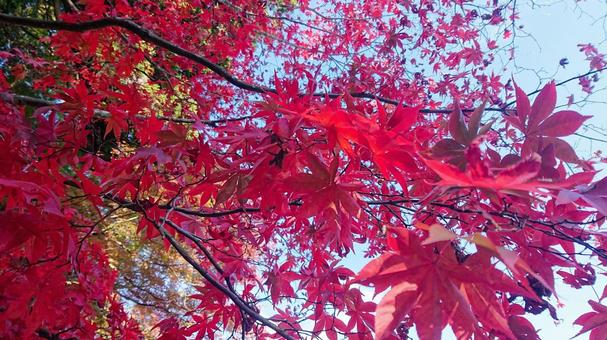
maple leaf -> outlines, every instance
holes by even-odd
[[[376,310],[376,304],[372,302],[367,302],[363,300],[361,291],[353,287],[346,294],[345,301],[347,308],[346,314],[350,317],[345,329],[349,332],[356,329],[355,335],[348,336],[351,339],[359,340],[368,339],[372,339],[370,330],[373,330],[374,320],[373,312]]]
[[[587,265],[576,267],[573,275],[569,273],[564,271],[557,271],[557,273],[563,277],[563,282],[577,289],[581,288],[583,286],[592,286],[596,281],[596,274],[594,268],[589,264],[585,264]]]
[[[481,126],[481,120],[486,105],[485,101],[471,113],[468,124],[465,123],[464,116],[459,104],[455,101],[454,108],[449,115],[448,122],[448,130],[452,137],[443,139],[437,142],[431,149],[432,156],[436,159],[443,159],[452,164],[462,168],[466,164],[465,152],[466,148],[487,133],[495,122],[495,119]]]
[[[419,107],[409,107],[405,106],[401,103],[399,103],[391,114],[387,113],[382,103],[377,100],[375,102],[378,108],[378,118],[380,126],[387,130],[398,134],[409,130],[417,121],[419,117]]]
[[[174,145],[179,143],[183,143],[186,139],[188,129],[185,127],[177,125],[170,125],[167,129],[161,130],[157,132],[157,136],[159,141],[159,146],[162,147]]]
[[[470,145],[477,137],[486,133],[492,126],[493,122],[486,124],[481,127],[481,120],[485,107],[485,103],[475,109],[470,116],[468,124],[467,126],[465,122],[463,113],[458,102],[455,102],[453,111],[450,113],[448,123],[448,128],[451,135],[455,141],[462,145]]]
[[[307,163],[312,173],[299,173],[284,180],[284,185],[293,191],[303,193],[302,199],[306,202],[301,210],[304,216],[312,216],[317,214],[323,210],[328,208],[336,212],[350,214],[353,216],[358,216],[360,211],[360,207],[356,200],[350,193],[361,186],[357,183],[337,183],[338,158],[334,158],[328,167],[324,164],[314,155],[307,153],[306,156]]]
[[[575,337],[590,331],[589,339],[594,340],[604,339],[607,335],[607,307],[595,301],[589,300],[588,302],[594,311],[586,313],[582,315],[574,321],[574,325],[575,324],[582,326],[582,329],[577,333]]]
[[[187,339],[187,336],[191,334],[180,327],[179,323],[176,318],[169,318],[161,321],[153,327],[158,328],[161,334],[159,339],[172,340],[176,340]]]
[[[123,112],[117,111],[113,111],[110,117],[105,119],[106,124],[106,128],[104,134],[105,138],[111,131],[115,138],[119,141],[122,131],[128,130],[128,124],[125,118],[127,116]]]
[[[576,201],[577,199],[581,199],[597,210],[602,216],[607,216],[607,178],[604,178],[596,182],[586,186],[582,185],[575,190],[561,190],[557,198],[557,204],[563,204]]]
[[[288,269],[294,265],[293,261],[287,261],[279,267],[274,267],[273,270],[267,273],[267,281],[264,283],[270,287],[272,301],[277,304],[285,297],[294,297],[295,293],[291,284],[291,283],[300,278],[300,275]]]
[[[559,152],[556,156],[565,161],[576,161],[578,157],[572,157],[564,145],[568,143],[556,137],[563,137],[575,133],[587,119],[591,118],[591,116],[584,116],[574,111],[566,110],[552,113],[556,105],[556,87],[553,81],[544,86],[531,105],[526,94],[515,84],[517,113],[516,116],[509,115],[504,117],[506,121],[516,127],[528,136],[523,145],[523,154],[527,155],[532,152],[536,152],[536,148],[539,143],[537,139],[543,137],[543,141],[555,143],[559,148]]]
[[[489,258],[478,253],[471,256],[462,263],[457,260],[453,248],[446,246],[435,252],[432,247],[423,246],[419,237],[412,232],[404,230],[394,230],[396,237],[389,242],[391,250],[368,264],[361,270],[357,277],[358,283],[375,285],[376,294],[392,287],[377,306],[374,329],[378,339],[387,339],[407,315],[412,318],[421,339],[440,339],[441,332],[447,323],[451,325],[457,335],[462,338],[468,338],[475,334],[480,337],[487,331],[496,331],[512,337],[505,313],[494,294],[485,294],[496,290],[521,292],[521,288],[515,282],[494,268],[487,270]],[[445,239],[434,237],[432,243]],[[478,324],[490,327],[487,330]]]
[[[391,175],[400,183],[403,188],[407,188],[407,181],[405,175],[409,173],[415,173],[418,169],[416,161],[406,147],[411,145],[409,142],[404,142],[390,134],[378,132],[372,137],[368,138],[368,146],[372,156],[373,161],[381,172],[386,178],[390,178]]]
[[[515,164],[503,169],[497,169],[493,170],[489,168],[485,161],[480,158],[480,151],[477,145],[471,145],[466,152],[467,163],[465,172],[461,171],[453,165],[434,160],[424,159],[424,161],[428,167],[438,174],[441,179],[437,184],[442,186],[451,187],[474,187],[500,191],[529,191],[533,192],[538,191],[542,188],[561,188],[564,184],[535,180],[539,173],[541,164],[539,155],[535,155],[525,160],[521,160]]]
[[[57,196],[46,188],[35,183],[24,181],[2,178],[0,178],[0,194],[9,198],[5,202],[7,210],[15,207],[20,208],[24,208],[28,205],[34,206],[40,204],[42,208],[41,210],[45,212],[59,216],[63,216],[61,209],[61,205],[57,198]]]
[[[353,114],[351,114],[341,109],[337,109],[329,106],[316,114],[309,114],[305,116],[308,120],[316,122],[327,130],[328,147],[333,148],[338,144],[343,150],[350,155],[354,155],[354,152],[350,143],[360,143],[364,138],[360,130],[351,122],[363,119]]]
[[[343,332],[347,330],[345,323],[334,315],[325,312],[321,309],[317,308],[314,317],[315,321],[315,325],[313,331],[315,333],[321,333],[323,330],[329,340],[338,340],[338,331]]]

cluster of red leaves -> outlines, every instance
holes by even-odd
[[[52,47],[53,61],[43,62],[19,50],[2,54],[6,61],[23,60],[23,66],[0,74],[0,337],[92,338],[101,326],[97,320],[103,314],[113,338],[138,338],[138,328],[113,293],[114,273],[102,248],[89,237],[99,223],[117,207],[140,214],[138,233],[151,242],[162,240],[170,251],[178,251],[202,276],[193,298],[198,304],[189,313],[165,319],[155,327],[164,339],[204,338],[237,331],[257,337],[402,338],[413,326],[421,339],[438,339],[448,324],[459,338],[538,338],[524,314],[557,313],[549,298],[555,295],[555,273],[574,288],[595,284],[594,263],[605,263],[607,236],[598,230],[607,211],[606,179],[594,181],[593,161],[582,161],[564,138],[576,132],[588,117],[573,111],[556,111],[556,85],[549,82],[531,103],[521,88],[502,85],[498,76],[486,74],[498,42],[481,43],[480,21],[496,27],[507,38],[505,6],[497,3],[483,12],[462,2],[343,2],[327,3],[322,13],[312,3],[265,3],[265,7],[246,1],[121,1],[82,1],[77,10],[61,15],[64,22],[86,22],[105,17],[128,18],[146,31],[137,36],[113,26],[76,32],[57,31],[44,40]],[[29,71],[33,88],[45,96],[61,98],[63,103],[30,110],[12,96]],[[242,82],[263,78],[266,53],[284,62],[285,77],[276,76],[271,90]],[[604,307],[592,301],[593,310],[576,321],[595,338],[605,338]],[[362,246],[367,257],[376,257],[357,274],[339,261]],[[488,98],[492,106],[500,106],[514,92],[517,108],[497,110],[488,118],[483,106],[471,111],[459,108]],[[186,51],[200,51],[204,58],[170,54],[149,32]],[[459,98],[446,110],[433,110],[442,103],[431,98],[434,94]],[[408,66],[446,71],[441,79],[409,70]],[[352,55],[346,71],[322,64]],[[408,45],[419,51],[420,59],[400,60]],[[372,285],[378,293],[390,289],[376,305],[365,286]],[[335,91],[326,97],[313,92],[322,86]],[[580,250],[592,253],[591,261],[577,255]],[[310,14],[304,26],[298,14]]]
[[[79,243],[82,233],[73,225],[84,222],[77,210],[61,202],[61,197],[67,197],[66,189],[62,181],[48,181],[53,178],[65,178],[58,166],[57,160],[40,158],[38,146],[48,140],[51,126],[55,116],[38,115],[39,128],[33,131],[21,112],[1,103],[2,113],[0,127],[2,135],[1,146],[0,194],[3,199],[0,234],[0,296],[1,334],[3,338],[20,338],[35,335],[49,337],[59,334],[63,337],[93,338],[96,331],[95,318],[106,305],[110,306],[107,317],[113,335],[123,334],[128,338],[134,338],[139,332],[137,324],[130,321],[119,303],[113,299],[114,270],[110,268],[105,252],[95,242]]]

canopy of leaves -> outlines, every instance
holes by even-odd
[[[0,16],[0,309],[0,338],[20,339],[122,338],[197,339],[236,336],[255,338],[402,339],[415,331],[421,339],[438,339],[448,325],[458,338],[536,339],[539,335],[527,316],[544,313],[558,320],[556,279],[575,288],[598,285],[596,269],[607,261],[607,236],[602,228],[607,211],[607,180],[596,175],[601,158],[579,156],[566,138],[580,130],[590,116],[557,107],[557,83],[549,82],[531,94],[494,72],[516,57],[509,44],[517,18],[517,1],[307,1],[141,0],[33,1],[3,1]],[[592,310],[576,319],[582,333],[596,339],[606,338],[606,306],[591,300]],[[605,56],[591,45],[582,45],[591,69],[579,78],[584,91],[591,89],[584,79],[606,68]],[[343,263],[357,249],[369,262],[357,273]]]

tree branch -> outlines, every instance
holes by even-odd
[[[220,283],[194,260],[186,250],[167,232],[165,228],[160,225],[155,221],[147,217],[144,212],[144,217],[151,223],[154,225],[164,238],[166,238],[176,251],[204,278],[216,288],[231,299],[236,306],[250,316],[273,330],[284,338],[290,340],[294,340],[294,338],[288,334],[285,330],[279,327],[271,321],[262,316],[245,303],[243,302],[241,298],[226,287]]]
[[[586,72],[586,73],[576,76],[570,78],[555,84],[555,86],[560,86],[577,79],[594,74],[607,70],[607,67],[603,67],[603,68]],[[531,96],[541,91],[541,88],[526,94],[527,96]],[[512,100],[514,101],[509,102],[504,105],[504,109],[516,103],[516,100]]]
[[[185,49],[170,42],[130,20],[110,17],[77,23],[72,23],[15,16],[3,13],[0,13],[0,21],[8,24],[38,28],[43,29],[62,30],[76,32],[83,32],[111,27],[119,27],[127,30],[138,36],[142,39],[202,65],[209,69],[233,85],[239,88],[258,93],[276,93],[276,90],[247,83],[237,78],[222,67],[212,62],[208,59]]]
[[[0,100],[10,103],[20,105],[26,105],[34,107],[55,107],[62,104],[55,101],[38,98],[29,96],[19,95],[3,92],[5,93],[0,93]],[[224,123],[234,121],[240,121],[252,118],[253,117],[248,115],[240,117],[211,120],[200,120],[202,124],[213,126],[219,123]],[[197,122],[197,120],[189,118],[158,116],[156,118],[160,120],[188,124],[193,124]],[[97,118],[111,118],[111,113],[105,110],[95,109],[93,114]],[[150,117],[143,115],[135,115],[135,119],[143,120]]]
[[[276,89],[264,86],[248,83],[239,79],[224,68],[212,62],[208,59],[174,44],[158,35],[154,32],[143,27],[130,20],[126,19],[109,17],[101,19],[76,23],[70,23],[62,21],[54,21],[15,16],[7,14],[0,13],[0,21],[8,24],[45,29],[62,30],[76,32],[82,32],[112,27],[119,27],[127,30],[138,36],[142,39],[204,66],[238,88],[261,94],[268,93],[277,93]],[[379,96],[368,92],[350,92],[350,96],[363,99],[374,99],[388,104],[397,105],[401,102],[396,100]],[[317,92],[312,96],[321,97],[337,98],[343,95],[336,93],[325,93]],[[429,110],[419,110],[424,113],[448,114],[453,110],[447,109]],[[505,108],[487,108],[486,111],[505,111]],[[461,110],[470,113],[473,109]]]

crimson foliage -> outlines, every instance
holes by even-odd
[[[118,269],[110,267],[98,228],[108,216],[123,208],[139,215],[139,234],[150,242],[164,242],[167,251],[176,252],[200,274],[196,309],[161,321],[154,330],[163,339],[208,338],[236,333],[257,338],[406,338],[413,327],[421,339],[438,339],[448,324],[459,338],[535,339],[537,331],[525,316],[544,312],[557,319],[555,279],[577,288],[596,285],[595,267],[606,262],[607,236],[599,229],[607,213],[607,179],[595,179],[597,159],[582,159],[564,138],[578,131],[589,117],[570,110],[557,110],[557,84],[548,82],[532,101],[520,87],[494,73],[499,55],[514,55],[507,48],[517,16],[516,1],[474,4],[467,1],[297,1],[59,0],[50,20],[31,9],[31,17],[0,13],[0,22],[14,33],[23,28],[36,39],[18,46],[7,37],[0,56],[0,338],[140,338],[142,330],[113,288]],[[592,300],[592,310],[575,321],[595,339],[605,339],[606,306]],[[592,91],[588,76],[605,69],[605,58],[591,45],[580,46],[590,62],[590,73],[580,78],[585,91]],[[359,258],[372,258],[358,274],[340,262],[347,256]],[[371,297],[369,286],[382,296]]]

